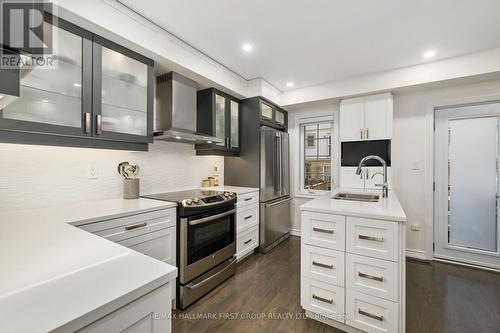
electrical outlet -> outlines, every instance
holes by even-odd
[[[420,225],[418,224],[411,224],[411,231],[420,231]]]
[[[90,179],[97,179],[98,177],[98,171],[96,167],[91,165],[89,165],[87,169],[87,178]]]

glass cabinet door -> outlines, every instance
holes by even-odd
[[[273,108],[269,105],[265,103],[261,102],[261,115],[269,119],[273,119]]]
[[[152,66],[146,61],[142,61],[141,57],[113,43],[94,36],[94,106],[96,135],[113,139],[121,139],[136,141],[143,141],[149,132],[149,123],[148,110],[152,107],[150,103]]]
[[[35,62],[31,55],[20,55],[21,64],[20,73],[20,97],[15,100],[0,111],[0,126],[4,129],[11,129],[35,132],[87,136],[91,134],[90,128],[91,96],[91,37],[90,33],[84,31],[62,20],[52,23],[53,18],[49,16],[43,26],[46,33],[52,35],[53,53],[43,58],[53,60],[45,63]]]
[[[215,94],[215,136],[218,138],[223,140],[223,143],[219,143],[216,145],[222,146],[226,146],[227,141],[226,138],[226,98],[220,95]]]
[[[235,149],[239,148],[239,103],[231,100],[230,103],[230,148],[235,148]]]
[[[275,120],[282,125],[286,124],[285,123],[285,113],[279,110],[275,110]]]

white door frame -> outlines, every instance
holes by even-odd
[[[500,259],[498,246],[496,252],[462,247],[450,244],[446,241],[447,237],[447,230],[444,224],[448,211],[447,207],[448,199],[444,199],[448,196],[448,173],[441,169],[447,165],[448,147],[448,134],[447,125],[449,120],[488,118],[494,117],[498,119],[500,115],[498,108],[500,102],[491,102],[489,103],[473,103],[470,107],[494,105],[497,110],[488,110],[488,108],[484,108],[473,113],[465,105],[462,109],[454,107],[436,110],[435,115],[435,120],[439,119],[439,124],[436,120],[436,129],[434,138],[441,141],[435,141],[435,152],[439,155],[434,160],[435,179],[436,183],[434,194],[434,241],[436,246],[434,249],[434,257],[436,258],[496,269],[500,269]],[[497,228],[496,240],[498,241],[500,228]]]
[[[434,260],[433,246],[434,238],[434,152],[434,126],[435,110],[440,108],[449,107],[457,107],[472,104],[488,103],[489,102],[500,101],[500,94],[495,94],[493,95],[486,95],[462,98],[437,101],[428,103],[425,109],[426,125],[426,133],[425,137],[426,143],[426,152],[425,156],[426,160],[426,169],[425,173],[427,198],[426,202],[427,210],[426,219],[424,252],[426,260]]]

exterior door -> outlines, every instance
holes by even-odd
[[[499,180],[498,167],[499,145],[500,103],[486,104],[442,109],[435,112],[435,195],[434,240],[435,244],[434,257],[500,269],[499,235],[498,214]]]

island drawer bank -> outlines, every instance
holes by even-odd
[[[301,206],[302,239],[301,256],[301,306],[305,309],[308,316],[348,332],[396,332],[401,333],[405,331],[405,216],[392,190],[388,198],[381,198],[379,202],[365,202],[345,201],[331,199],[329,194]]]

